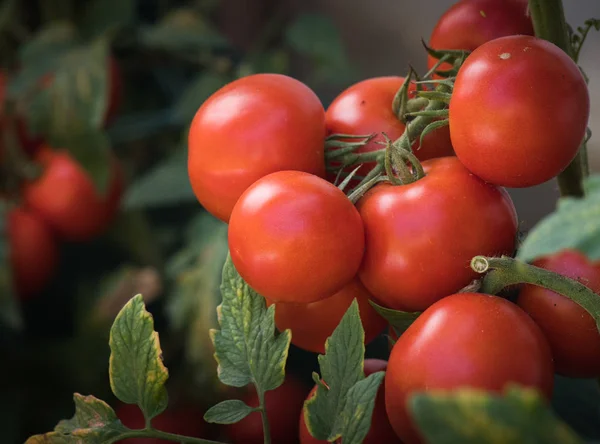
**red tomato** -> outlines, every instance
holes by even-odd
[[[528,313],[543,331],[549,342],[554,357],[556,372],[567,377],[592,378],[600,376],[600,336],[594,320],[588,312],[575,302],[561,295],[546,289],[532,285],[524,285],[518,297],[518,305]],[[586,256],[575,250],[566,250],[535,261],[534,265],[560,274],[578,280],[595,292],[600,294],[600,263],[594,263],[588,260]]]
[[[265,393],[265,399],[267,415],[269,419],[272,444],[291,444],[298,443],[299,428],[298,419],[305,399],[309,389],[304,385],[291,376],[287,376],[285,382],[276,389]],[[225,431],[230,440],[231,444],[263,444],[264,440],[261,416],[259,412],[253,412],[245,418],[237,423],[225,426]],[[253,407],[258,407],[259,403],[258,397],[254,389],[250,388],[243,399],[246,404]]]
[[[497,39],[484,44],[473,52],[459,71],[449,107],[450,131],[452,142],[458,157],[469,170],[490,183],[510,187],[529,187],[548,181],[565,169],[574,157],[584,137],[588,121],[590,105],[588,90],[584,78],[576,64],[560,49],[548,41],[528,36],[511,36]]]
[[[401,443],[396,435],[389,422],[385,408],[385,382],[382,382],[377,395],[372,415],[371,427],[362,444],[390,444]],[[318,440],[311,436],[306,426],[303,409],[300,415],[300,444],[314,444],[327,443],[327,440]],[[377,359],[366,359],[364,362],[364,370],[365,376],[381,371],[385,371],[388,363],[386,361]],[[314,397],[318,386],[315,386],[307,397],[307,400]]]
[[[325,123],[323,106],[315,93],[302,83],[290,77],[277,74],[256,74],[236,80],[214,93],[198,110],[191,124],[188,141],[188,171],[192,187],[200,203],[217,218],[227,222],[237,200],[246,189],[260,178],[276,171],[289,170],[303,171],[324,177],[325,171],[324,154]]]
[[[527,0],[461,0],[450,7],[441,17],[437,23],[431,35],[429,45],[432,49],[451,49],[472,51],[488,41],[501,37],[512,35],[535,35],[531,19],[527,15]],[[431,69],[438,60],[429,55],[428,60],[428,68]],[[438,68],[443,70],[452,68],[450,64],[445,63]]]
[[[7,218],[7,231],[9,246],[9,255],[15,290],[21,300],[29,299],[42,291],[54,275],[59,259],[58,247],[50,229],[45,222],[29,211],[22,208],[17,208],[10,211]]]
[[[186,436],[198,438],[206,437],[207,424],[203,418],[204,412],[200,409],[194,406],[181,406],[173,408],[169,408],[152,420],[152,426],[156,429],[162,431]],[[132,429],[144,429],[145,423],[142,411],[135,404],[121,404],[116,412],[118,417],[125,426]],[[153,438],[132,438],[118,441],[118,443],[124,444],[164,444],[171,443],[171,441]]]
[[[453,156],[424,162],[425,177],[409,185],[394,186],[386,183],[375,186],[357,203],[364,224],[366,237],[364,258],[358,275],[364,285],[383,306],[405,311],[422,311],[442,297],[457,292],[478,276],[470,268],[470,260],[477,255],[493,256],[513,253],[517,228],[516,212],[511,199],[505,191],[484,182],[472,174]]]
[[[330,296],[340,290],[354,278],[360,265],[364,250],[364,231],[360,215],[350,200],[336,187],[323,179],[307,173],[295,171],[283,171],[271,174],[257,181],[241,196],[232,213],[228,233],[229,245],[232,261],[240,275],[255,291],[274,302],[288,302],[305,303],[314,302]]]
[[[378,314],[368,302],[371,296],[358,279],[354,279],[347,285],[334,295],[323,300],[307,304],[287,303],[276,303],[275,320],[277,328],[281,331],[292,329],[292,343],[298,347],[308,351],[325,354],[325,341],[333,333],[355,297],[358,301],[361,319],[365,333],[365,344],[371,343],[386,327],[387,321]],[[267,300],[268,305],[273,304]]]
[[[113,158],[112,162],[110,183],[108,192],[103,196],[99,195],[92,181],[80,165],[65,151],[53,151],[47,147],[43,147],[35,158],[44,168],[42,175],[36,180],[25,185],[23,191],[23,197],[26,204],[48,222],[51,227],[63,238],[70,241],[87,241],[101,234],[110,224],[118,209],[123,188],[123,180],[121,168],[117,161]]]
[[[422,443],[406,408],[412,394],[434,390],[450,390],[467,387],[497,392],[503,390],[506,384],[513,383],[538,389],[549,399],[553,389],[553,364],[550,348],[542,332],[526,313],[513,303],[499,297],[474,293],[459,293],[444,298],[427,309],[399,338],[390,355],[385,381],[386,408],[390,422],[396,433],[406,444]]]
[[[326,115],[327,130],[329,134],[367,135],[374,133],[384,133],[392,140],[398,139],[405,132],[405,125],[397,118],[392,109],[392,103],[395,95],[404,82],[404,78],[391,76],[368,79],[355,84],[341,93],[331,104],[327,110]],[[424,138],[423,145],[419,146],[418,141],[413,147],[415,154],[420,160],[453,155],[453,150],[450,139],[447,125],[429,134]],[[359,148],[356,153],[372,152],[384,148],[380,143],[386,139],[380,134],[367,144]],[[363,164],[356,174],[364,176],[377,164],[373,162]],[[410,91],[415,91],[415,87],[411,84]],[[331,174],[329,179],[335,179],[335,174]],[[351,171],[357,166],[347,168]]]

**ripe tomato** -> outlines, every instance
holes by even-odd
[[[493,255],[511,254],[514,250],[517,227],[516,213],[511,199],[505,191],[484,182],[472,174],[454,156],[422,162],[427,176],[411,184],[396,186],[386,183],[375,186],[357,203],[364,224],[366,237],[364,258],[359,273],[360,279],[373,296],[384,306],[405,311],[422,311],[439,299],[460,290],[477,276],[468,265],[475,255]]]
[[[234,206],[241,194],[258,179],[276,171],[289,170],[305,171],[323,177],[325,173],[324,155],[325,122],[323,106],[315,93],[302,83],[290,77],[277,74],[256,74],[236,80],[213,94],[198,110],[191,124],[188,141],[188,171],[193,190],[201,204],[216,217],[227,222]]]
[[[9,251],[10,265],[12,270],[14,287],[16,293],[21,300],[28,300],[42,291],[54,275],[59,258],[58,247],[52,232],[45,222],[39,218],[33,213],[23,208],[16,208],[9,212],[7,218],[7,234],[9,245]]]
[[[575,302],[561,295],[546,289],[532,285],[524,285],[518,297],[518,305],[528,313],[543,331],[551,347],[555,363],[556,372],[567,377],[591,378],[600,376],[600,335],[593,319],[589,313]],[[600,294],[600,263],[594,263],[588,260],[586,256],[575,250],[566,250],[537,260],[533,264],[539,267],[550,270],[568,277],[578,280],[595,292]]]
[[[255,291],[274,302],[310,303],[328,297],[340,290],[354,278],[360,265],[364,250],[364,231],[360,215],[350,200],[338,188],[321,178],[304,172],[294,171],[283,171],[268,175],[254,183],[240,198],[232,212],[228,235],[230,252],[233,263],[242,277]]]
[[[200,409],[194,406],[181,406],[168,408],[164,412],[157,416],[152,421],[153,427],[161,431],[199,438],[206,437],[206,432],[208,428],[208,424],[204,421],[203,416],[204,412]],[[133,404],[121,404],[116,411],[117,416],[126,427],[133,429],[143,429],[145,425],[143,414],[139,408]],[[171,441],[153,438],[132,438],[118,441],[118,443],[124,444],[164,444],[171,443]]]
[[[501,37],[512,35],[535,35],[531,19],[527,15],[527,0],[461,0],[452,5],[441,17],[437,23],[431,35],[429,45],[432,49],[451,49],[472,51],[488,41]],[[437,61],[434,57],[428,56],[428,68],[431,69]],[[438,68],[443,70],[452,68],[449,64],[445,63]]]
[[[473,52],[459,71],[449,107],[450,131],[452,142],[458,157],[469,170],[490,183],[510,187],[529,187],[548,181],[565,169],[574,157],[584,137],[589,116],[590,102],[585,80],[576,64],[560,49],[548,41],[528,36],[508,36],[485,43]]]
[[[365,444],[390,444],[401,443],[396,435],[389,422],[385,408],[385,382],[382,383],[378,391],[372,415],[371,426],[363,442]],[[307,428],[304,416],[304,410],[301,411],[300,418],[300,444],[314,444],[327,443],[327,440],[316,440],[310,433]],[[364,370],[365,376],[381,371],[385,371],[388,363],[386,361],[378,359],[366,359],[364,362]],[[318,386],[315,386],[309,394],[307,400],[314,397]]]
[[[386,327],[387,321],[378,314],[368,302],[371,296],[359,280],[356,278],[332,296],[322,300],[308,304],[286,303],[276,303],[275,314],[276,327],[281,331],[292,329],[292,343],[298,347],[311,352],[325,354],[325,341],[333,332],[355,297],[358,302],[361,319],[365,333],[365,344],[371,343]],[[273,302],[267,301],[269,306]]]
[[[499,297],[474,293],[460,293],[443,298],[428,309],[400,336],[390,355],[385,381],[385,395],[388,417],[397,435],[407,444],[422,443],[410,417],[407,407],[411,394],[433,390],[450,390],[467,387],[500,392],[508,382],[538,389],[549,399],[553,388],[553,366],[550,348],[542,332],[526,313],[513,303]]]
[[[121,168],[116,159],[112,160],[110,184],[106,195],[102,196],[97,192],[92,181],[80,165],[65,151],[54,151],[47,147],[42,147],[35,158],[42,166],[44,170],[41,176],[36,180],[25,185],[23,189],[23,197],[26,204],[35,211],[63,238],[70,241],[87,241],[101,234],[109,225],[117,212],[123,188],[123,180]]]
[[[267,415],[269,419],[272,444],[293,444],[298,442],[299,429],[298,418],[302,409],[304,401],[309,390],[306,386],[293,377],[288,375],[282,385],[276,389],[265,393],[265,400]],[[261,416],[259,412],[253,412],[245,418],[237,423],[225,426],[225,433],[229,437],[231,444],[263,444],[264,440]],[[249,406],[255,407],[259,405],[258,396],[253,388],[249,388],[242,400]]]
[[[404,78],[391,76],[385,77],[372,78],[357,83],[342,92],[329,106],[326,113],[326,122],[328,134],[368,135],[374,133],[384,133],[392,140],[398,139],[405,132],[405,125],[397,118],[392,109],[392,103],[395,95],[404,82]],[[413,147],[415,154],[420,160],[453,155],[453,150],[450,139],[447,125],[429,134],[423,139],[423,145],[419,146],[418,141]],[[379,143],[385,140],[382,134],[379,134],[367,144],[359,148],[356,153],[372,152],[384,148]],[[362,165],[357,174],[364,176],[377,164],[371,161]],[[410,91],[415,91],[415,86],[411,85]],[[335,173],[328,178],[335,179]],[[355,169],[349,166],[349,171]]]

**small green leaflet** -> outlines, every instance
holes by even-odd
[[[358,302],[354,300],[331,336],[327,339],[325,347],[326,353],[318,357],[321,373],[321,378],[326,384],[320,383],[317,374],[312,376],[318,384],[316,395],[305,402],[304,418],[311,435],[320,440],[333,440],[342,437],[344,444],[361,444],[369,430],[375,398],[380,384],[383,378],[384,372],[375,373],[366,378],[364,376],[364,333],[359,314]]]
[[[25,444],[77,444],[85,442],[87,444],[103,444],[114,440],[127,430],[118,419],[115,413],[111,407],[103,401],[92,396],[85,396],[75,393],[74,400],[76,409],[75,414],[72,419],[60,421],[53,431],[42,435],[36,435],[29,438]]]
[[[217,309],[221,330],[211,330],[210,334],[215,348],[215,358],[218,364],[218,378],[227,386],[242,387],[254,382],[258,393],[277,388],[283,383],[285,368],[292,333],[288,330],[276,335],[274,319],[275,307],[266,308],[266,300],[247,285],[238,273],[228,255],[223,269],[221,289],[223,301]]]
[[[600,260],[600,175],[592,175],[584,181],[585,198],[561,198],[558,207],[554,212],[543,219],[531,230],[520,247],[517,257],[525,262],[529,262],[541,257],[566,249],[577,249],[593,260]]]
[[[205,413],[204,418],[208,423],[229,424],[233,424],[243,419],[251,413],[258,409],[249,406],[242,401],[233,399],[235,400],[225,400],[212,407]]]
[[[512,385],[506,388],[503,396],[475,389],[462,389],[451,392],[443,391],[415,395],[409,400],[412,415],[428,444],[478,444],[483,443],[496,444],[582,444],[582,440],[565,424],[558,419],[540,396],[537,391]]]
[[[154,331],[154,324],[151,314],[146,311],[142,296],[138,294],[128,302],[118,314],[111,328],[109,344],[111,349],[111,354],[109,364],[109,374],[112,391],[121,401],[130,404],[138,404],[147,419],[152,418],[164,411],[167,406],[168,398],[165,383],[168,377],[168,372],[162,361],[162,354],[159,342],[158,333]]]
[[[418,317],[422,312],[406,312],[387,308],[379,305],[371,300],[368,301],[374,309],[396,329],[399,334],[403,333]]]

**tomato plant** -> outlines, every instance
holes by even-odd
[[[360,215],[349,199],[336,187],[323,179],[305,172],[283,171],[268,175],[254,183],[240,198],[232,212],[228,236],[231,256],[236,269],[255,291],[274,302],[288,302],[305,303],[314,302],[331,296],[351,281],[358,270],[364,251],[364,231]]]
[[[57,267],[59,259],[58,246],[51,230],[37,215],[24,208],[15,208],[9,212],[7,220],[7,233],[9,242],[10,262],[16,292],[22,300],[27,300],[40,293],[53,277]]]
[[[290,303],[275,303],[275,322],[278,330],[292,329],[292,344],[305,350],[317,353],[325,353],[325,341],[331,335],[350,305],[354,299],[358,300],[363,327],[365,331],[365,344],[371,343],[384,329],[387,323],[373,308],[368,301],[371,296],[358,279],[354,279],[334,295],[319,301],[306,304]],[[269,305],[273,304],[267,300]]]
[[[271,434],[271,443],[276,444],[291,444],[297,442],[299,430],[298,419],[304,400],[309,390],[306,386],[292,376],[287,376],[285,382],[275,390],[268,392],[265,397],[265,405],[269,420],[272,425]],[[254,412],[237,423],[226,426],[226,433],[232,444],[263,444],[264,440],[261,419],[259,412]],[[256,407],[260,404],[256,391],[250,388],[243,397],[243,402],[252,407]]]
[[[512,35],[534,35],[533,25],[530,18],[527,14],[527,0],[460,0],[452,5],[440,18],[433,30],[429,42],[429,46],[434,49],[448,49],[472,51],[484,43],[497,38]],[[434,57],[428,56],[428,65],[430,70],[438,61]],[[449,64],[443,63],[438,69],[442,70],[450,68]]]
[[[23,195],[25,203],[39,214],[62,238],[71,241],[88,241],[101,234],[109,225],[117,212],[123,188],[123,178],[121,169],[116,159],[112,159],[108,189],[104,195],[100,194],[85,171],[66,151],[56,150],[46,146],[41,148],[36,158],[43,169],[42,175],[37,180],[24,184]]]
[[[398,139],[405,132],[405,125],[393,111],[392,104],[396,94],[404,82],[404,78],[396,76],[387,76],[367,79],[357,83],[345,90],[333,100],[326,112],[326,122],[328,134],[368,135],[377,134],[368,143],[357,149],[355,153],[362,153],[380,150],[385,134],[392,140]],[[448,126],[439,129],[425,136],[422,144],[416,143],[413,148],[418,159],[422,160],[453,155],[453,150],[450,140]],[[375,166],[376,162],[365,162],[356,174],[363,177]],[[417,89],[412,83],[408,91],[413,92]],[[335,179],[335,174],[329,174],[330,179]],[[349,166],[348,171],[354,169]]]
[[[385,380],[385,399],[389,419],[398,436],[407,444],[422,442],[411,421],[407,408],[411,394],[422,390],[451,389],[466,386],[501,391],[507,383],[518,383],[540,389],[549,399],[553,389],[553,364],[550,348],[542,332],[525,312],[507,300],[494,296],[472,293],[460,293],[443,298],[424,312],[400,337],[392,349]]]
[[[390,425],[385,408],[385,386],[383,383],[378,390],[372,417],[371,427],[363,442],[365,444],[372,444],[387,443],[392,444],[401,443]],[[329,441],[317,440],[311,435],[306,425],[303,412],[300,416],[300,444],[315,444],[326,443]],[[379,371],[385,371],[387,367],[387,362],[380,359],[365,359],[364,364],[364,369],[365,377]],[[308,395],[307,399],[311,399],[315,394],[317,387],[315,386]]]
[[[556,372],[565,376],[583,378],[600,376],[600,334],[591,315],[575,302],[562,295],[534,285],[525,285],[520,292],[518,298],[518,305],[530,315],[542,330],[549,342],[553,354]],[[541,267],[580,281],[597,293],[600,292],[600,265],[592,262],[584,255],[574,250],[567,250],[535,261],[534,265]]]
[[[366,233],[365,254],[359,273],[360,279],[376,300],[387,307],[407,311],[422,311],[436,301],[459,290],[476,277],[475,273],[469,269],[469,262],[475,254],[499,255],[513,253],[517,228],[516,213],[511,199],[504,190],[487,184],[472,174],[453,156],[423,162],[426,176],[408,185],[394,186],[386,183],[378,185],[367,192],[357,205],[364,224]]]
[[[240,195],[251,185],[260,178],[276,171],[298,170],[324,177],[325,171],[323,155],[324,149],[325,127],[324,109],[317,95],[301,82],[287,76],[272,74],[256,74],[232,82],[212,95],[198,110],[190,127],[188,145],[188,168],[191,184],[200,203],[210,212],[223,221],[228,221],[233,208]]]
[[[586,132],[590,105],[586,82],[578,67],[566,53],[551,43],[531,36],[510,36],[489,41],[475,50],[459,70],[449,107],[451,140],[459,159],[472,172],[490,183],[510,187],[528,187],[544,183],[562,172],[575,157]]]

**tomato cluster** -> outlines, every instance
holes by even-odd
[[[122,168],[115,156],[111,154],[107,191],[101,193],[81,164],[66,150],[51,146],[41,138],[30,134],[23,116],[17,112],[15,119],[18,143],[13,149],[18,155],[10,164],[5,157],[5,147],[0,145],[0,172],[16,179],[17,187],[12,186],[9,193],[0,188],[0,203],[7,204],[8,211],[6,232],[10,251],[9,257],[15,291],[21,300],[28,300],[41,292],[53,277],[59,260],[58,244],[61,240],[69,242],[83,242],[90,241],[104,232],[113,220],[117,212],[124,186],[124,178]],[[121,82],[118,64],[110,57],[109,70],[109,94],[105,119],[105,125],[114,117],[119,105],[121,94]],[[0,101],[4,103],[6,89],[9,78],[7,72],[0,72]],[[45,76],[41,82],[43,88],[52,82],[52,76]],[[0,114],[0,127],[6,131],[5,116]]]
[[[531,187],[558,176],[575,157],[585,135],[589,113],[589,97],[584,77],[573,60],[557,46],[535,37],[524,0],[461,0],[442,16],[431,37],[431,46],[439,50],[462,49],[472,51],[458,68],[447,101],[448,126],[434,125],[422,138],[406,133],[407,124],[417,115],[396,102],[404,94],[412,105],[423,88],[399,76],[365,79],[342,92],[325,111],[315,93],[297,80],[278,74],[258,74],[236,80],[214,94],[199,108],[189,131],[188,170],[198,201],[212,214],[229,224],[228,240],[231,259],[241,277],[274,308],[277,329],[290,329],[294,345],[312,352],[325,353],[325,343],[354,298],[358,301],[367,344],[388,326],[369,301],[389,309],[422,313],[394,344],[388,362],[374,367],[387,369],[382,405],[375,408],[374,427],[383,433],[371,442],[421,443],[407,408],[413,392],[469,386],[499,392],[510,382],[536,388],[549,399],[552,394],[554,373],[577,377],[600,377],[600,337],[590,314],[570,299],[532,285],[523,287],[517,304],[503,298],[464,290],[477,276],[470,266],[473,256],[513,256],[517,246],[518,219],[511,197],[503,187]],[[538,261],[538,266],[583,280],[594,290],[600,290],[600,269],[578,252],[569,251]],[[301,443],[317,443],[300,418]],[[435,74],[441,77],[453,66],[441,64]],[[395,434],[385,435],[387,420]],[[408,138],[409,151],[398,142]]]

